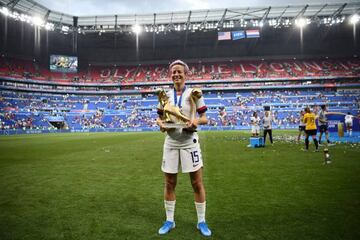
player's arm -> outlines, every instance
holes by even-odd
[[[190,128],[196,129],[198,126],[199,125],[206,125],[208,122],[208,118],[207,120],[206,113],[204,112],[199,114],[199,118],[195,118],[193,119],[188,122],[187,121],[187,126]]]
[[[197,125],[204,125],[208,123],[208,118],[207,120],[206,114],[207,108],[204,101],[204,97],[203,96],[196,100],[196,110],[197,112],[199,117],[194,117],[196,118],[192,119],[186,123],[189,128],[195,129],[199,126]]]

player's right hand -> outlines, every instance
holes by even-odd
[[[162,122],[163,121],[157,121],[157,125],[160,127],[160,131],[163,132],[165,132],[169,130],[168,128],[165,128]]]
[[[163,132],[165,132],[169,130],[168,128],[160,127],[160,131]]]

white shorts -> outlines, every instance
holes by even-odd
[[[260,126],[253,126],[252,124],[251,129],[251,133],[255,134],[256,133],[260,133]]]
[[[179,163],[180,161],[182,171],[183,173],[194,172],[200,169],[203,165],[201,150],[199,145],[192,148],[178,149],[168,148],[164,146],[163,152],[162,171],[166,173],[171,173],[173,174],[178,173],[179,167]]]
[[[348,127],[352,127],[353,123],[352,121],[345,121],[345,125]]]

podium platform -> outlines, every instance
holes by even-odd
[[[264,143],[263,139],[264,141],[263,137],[250,137],[250,142],[249,147],[256,148],[260,147],[264,147]]]

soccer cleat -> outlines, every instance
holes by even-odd
[[[197,224],[197,229],[199,229],[199,230],[203,236],[207,237],[211,236],[212,232],[211,234],[211,230],[210,230],[205,222],[201,222]]]
[[[159,229],[158,233],[161,235],[167,234],[171,229],[175,228],[175,222],[167,221],[166,220],[160,229]]]
[[[314,152],[319,152],[319,149],[315,149]]]

